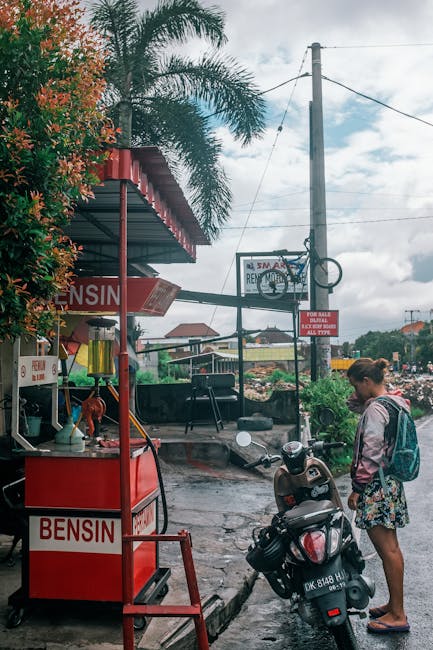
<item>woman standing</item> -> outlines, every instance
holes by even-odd
[[[388,432],[394,433],[397,425],[393,407],[386,408],[385,402],[375,399],[381,396],[394,400],[398,407],[409,411],[408,403],[401,396],[387,393],[384,381],[384,375],[388,362],[384,359],[373,360],[368,358],[359,358],[348,369],[347,375],[355,391],[349,400],[349,408],[361,413],[355,440],[354,455],[351,472],[352,482],[352,491],[348,500],[349,508],[356,511],[356,525],[366,530],[382,562],[389,593],[388,602],[378,607],[370,609],[370,615],[373,620],[369,622],[367,628],[370,633],[384,634],[409,631],[410,627],[405,613],[403,593],[404,560],[397,538],[397,528],[405,526],[409,521],[406,500],[402,483],[394,478],[385,475],[385,490],[377,472],[388,449]]]

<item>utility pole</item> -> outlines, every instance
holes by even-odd
[[[416,313],[420,313],[420,310],[405,310],[405,314],[409,313],[410,315],[410,361],[411,365],[414,363],[415,359],[415,353],[414,355],[415,349],[414,341],[413,320],[413,314]]]
[[[311,47],[312,57],[312,101],[310,105],[310,172],[311,176],[310,183],[310,233],[312,242],[320,258],[327,257],[327,235],[324,151],[322,92],[321,59],[321,47],[319,43],[313,43]],[[331,348],[329,337],[314,337],[311,343],[311,356],[312,380],[316,375],[323,377],[330,373]],[[329,290],[316,285],[310,293],[310,304],[311,310],[329,311]],[[310,267],[310,274],[314,269]]]

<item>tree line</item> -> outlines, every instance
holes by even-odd
[[[369,331],[357,338],[353,344],[346,342],[343,345],[343,354],[350,357],[356,349],[362,357],[370,357],[374,359],[383,357],[390,361],[393,361],[393,354],[397,352],[401,363],[411,361],[412,351],[412,343],[413,345],[413,360],[425,367],[429,362],[433,362],[433,328],[431,323],[425,323],[424,327],[413,337],[403,334],[400,330],[378,331]]]

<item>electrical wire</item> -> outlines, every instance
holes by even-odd
[[[376,103],[397,113],[404,116],[415,120],[425,124],[433,127],[433,123],[413,115],[400,110],[392,106],[370,96],[355,90],[352,88],[342,83],[322,75],[321,77],[325,80],[335,84],[355,94],[368,100]]]
[[[425,216],[409,217],[397,217],[382,219],[369,219],[327,222],[328,227],[335,226],[357,224],[361,224],[382,223],[400,221],[411,221],[429,219],[433,219],[433,215],[423,215]],[[287,228],[308,227],[310,223],[299,223],[297,224],[265,225],[261,226],[248,226],[247,229],[270,229]],[[245,229],[245,226],[226,226],[223,230],[234,230]]]
[[[256,95],[261,96],[273,91],[301,78],[312,76],[310,72],[305,72],[278,84],[268,89],[258,92]],[[213,117],[224,112],[226,109],[221,109],[206,116],[206,119]]]
[[[412,47],[433,47],[433,43],[416,43],[412,44],[382,44],[360,45],[336,46],[321,46],[321,49],[365,49],[372,48],[370,49],[387,48]]]

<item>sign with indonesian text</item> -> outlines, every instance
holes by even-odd
[[[120,518],[106,518],[90,516],[86,517],[67,514],[48,514],[37,516],[32,514],[29,518],[29,551],[35,551],[58,552],[115,555],[120,555],[122,551],[122,545],[121,522]],[[145,535],[154,533],[156,529],[156,501],[153,501],[139,512],[133,514],[133,535]],[[133,546],[134,550],[143,542],[136,541]]]
[[[21,356],[18,362],[18,385],[22,387],[35,385],[39,385],[57,383],[58,377],[58,360],[57,356]]]
[[[243,260],[243,286],[245,295],[259,294],[258,282],[259,278],[262,273],[275,271],[280,272],[287,276],[287,269],[283,260],[278,258],[252,258]],[[288,278],[286,288],[289,295],[295,295],[298,300],[308,300],[307,276],[304,267],[291,265],[289,259],[288,262],[292,270],[293,274],[292,280]],[[271,275],[271,279],[274,279]]]
[[[55,304],[58,309],[66,309],[71,312],[82,313],[108,313],[115,314],[120,311],[120,292],[119,279],[115,277],[82,277],[75,279],[67,292],[59,294],[55,297]],[[163,316],[171,305],[180,289],[180,287],[160,278],[142,278],[128,277],[127,282],[127,313],[145,314],[156,316]]]
[[[338,337],[339,314],[338,310],[319,311],[299,310],[299,336],[311,337],[315,336],[330,337]]]

